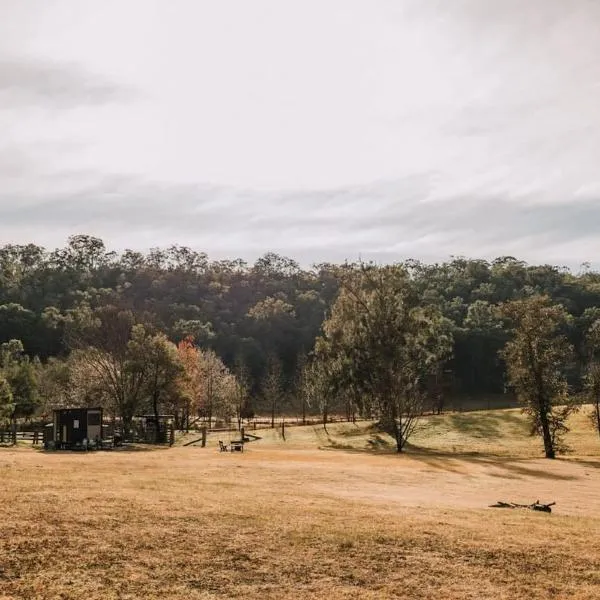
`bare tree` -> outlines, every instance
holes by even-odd
[[[132,362],[129,344],[131,333],[135,320],[132,313],[113,306],[108,306],[95,311],[84,306],[71,314],[67,323],[66,338],[81,369],[85,370],[94,380],[106,398],[110,409],[121,418],[125,437],[129,437],[133,418],[143,398],[146,373],[139,363]]]
[[[275,421],[276,413],[280,406],[283,395],[283,385],[281,364],[276,355],[272,354],[268,357],[267,364],[267,369],[262,382],[262,393],[270,409],[271,415],[271,427],[275,428]]]
[[[238,430],[241,430],[242,421],[247,410],[250,388],[250,380],[248,370],[242,356],[238,355],[236,358],[234,370],[235,380],[235,396],[234,398],[235,414],[237,422]]]

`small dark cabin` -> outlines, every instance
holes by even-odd
[[[53,433],[52,440],[56,448],[71,448],[83,446],[85,440],[89,444],[98,444],[102,439],[102,421],[103,413],[102,408],[70,408],[54,410],[53,418]]]

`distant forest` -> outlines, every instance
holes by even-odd
[[[291,405],[299,370],[313,349],[340,290],[340,272],[353,266],[323,263],[304,270],[292,259],[268,252],[252,265],[240,260],[211,260],[206,254],[179,246],[142,252],[127,250],[119,254],[108,250],[102,240],[80,234],[69,239],[66,247],[50,251],[35,245],[6,245],[0,249],[0,343],[20,340],[27,356],[45,363],[52,357],[66,358],[69,351],[66,328],[82,312],[90,313],[107,307],[132,313],[136,321],[159,331],[175,344],[192,339],[199,348],[213,351],[230,370],[243,363],[255,404],[260,404],[261,383],[268,375],[270,357],[278,357],[282,384]],[[569,383],[579,387],[585,333],[600,316],[600,274],[587,269],[577,274],[553,265],[531,265],[510,256],[491,261],[459,258],[433,265],[410,259],[402,263],[423,306],[435,306],[451,326],[452,349],[441,369],[452,393],[469,395],[500,394],[506,390],[505,368],[499,354],[508,338],[494,314],[494,305],[536,294],[547,295],[556,304],[562,304],[569,315],[565,335],[576,350]]]

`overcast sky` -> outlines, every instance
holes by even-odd
[[[600,233],[600,1],[587,0],[0,0],[0,243],[33,241],[54,248],[75,232],[102,236],[112,248],[139,248],[180,243],[208,252],[211,256],[252,258],[271,249],[304,262],[367,258],[398,261],[407,257],[437,260],[453,255],[488,257],[509,254],[531,261],[576,266],[585,260],[598,264]]]

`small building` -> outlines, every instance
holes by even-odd
[[[53,417],[51,442],[52,440],[55,448],[64,449],[82,447],[89,445],[98,445],[102,439],[102,421],[103,413],[102,408],[68,408],[62,409],[54,410]]]

